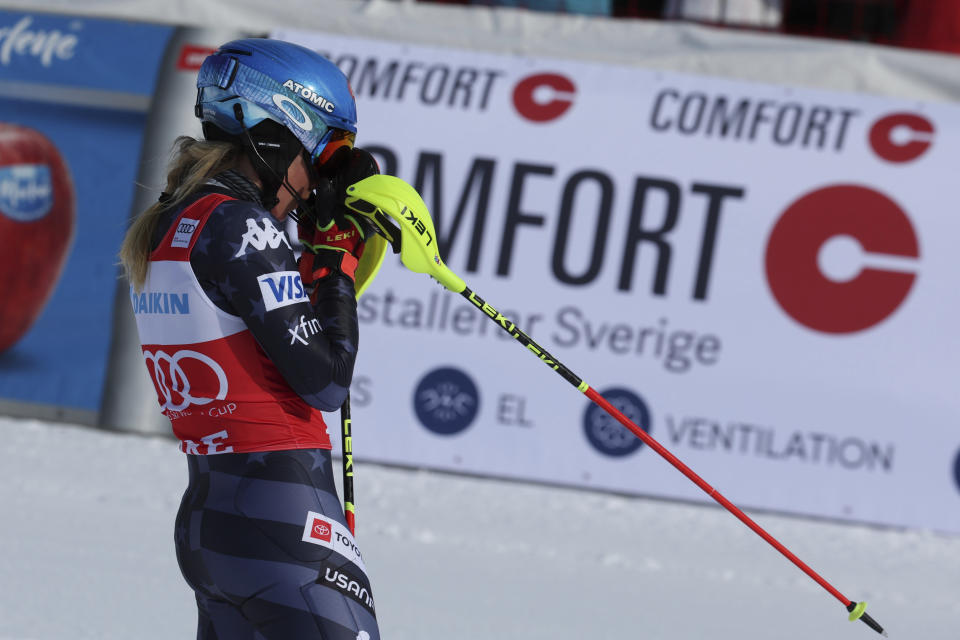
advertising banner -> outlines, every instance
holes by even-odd
[[[125,230],[135,185],[143,127],[152,98],[157,66],[172,28],[160,26],[75,17],[0,11],[0,399],[95,411],[99,407],[110,335],[118,249]]]
[[[960,373],[960,299],[954,279],[960,221],[947,197],[960,145],[960,111],[957,107],[620,67],[425,47],[286,30],[273,35],[312,47],[334,60],[349,77],[359,105],[359,144],[377,153],[383,170],[412,182],[431,209],[443,258],[478,293],[734,502],[749,507],[852,520],[960,531],[960,400],[954,390]],[[697,501],[708,497],[467,303],[389,258],[381,274],[361,300],[362,344],[354,390],[354,451],[359,458]]]

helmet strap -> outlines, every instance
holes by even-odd
[[[302,150],[304,146],[285,127],[271,120],[265,120],[250,129],[245,126],[242,105],[234,103],[234,114],[240,125],[246,140],[242,141],[247,149],[247,153],[261,182],[263,193],[263,205],[269,212],[279,201],[277,195],[280,188],[285,188],[293,197],[297,203],[297,209],[306,209],[306,203],[288,181],[287,171],[291,163]],[[292,216],[296,221],[296,214]]]

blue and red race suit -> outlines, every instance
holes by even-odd
[[[334,484],[330,456],[331,443],[320,411],[338,410],[348,392],[357,351],[358,332],[354,283],[349,277],[336,272],[317,285],[315,305],[308,299],[289,240],[260,202],[258,189],[237,172],[219,174],[184,205],[164,212],[158,224],[144,290],[130,293],[146,365],[155,385],[160,406],[187,456],[190,479],[177,517],[175,541],[180,568],[196,595],[199,617],[198,640],[273,639],[380,640],[372,597],[361,553],[347,526]]]
[[[169,417],[184,452],[196,454],[331,447],[320,411],[336,411],[348,391],[357,350],[358,334],[353,282],[338,272],[319,285],[316,307],[310,305],[289,240],[266,210],[217,181],[177,211],[172,211],[160,221],[145,288],[131,295],[146,364],[156,386],[162,411]]]

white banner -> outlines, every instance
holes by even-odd
[[[431,209],[445,260],[471,287],[730,499],[741,506],[860,521],[960,531],[960,369],[960,303],[955,279],[960,222],[950,192],[960,155],[960,108],[611,66],[443,49],[286,30],[273,36],[300,42],[329,56],[349,75],[360,113],[358,144],[376,152],[383,170],[414,183]],[[709,499],[696,487],[463,300],[389,259],[361,303],[362,346],[354,392],[354,447],[359,458],[698,501]]]

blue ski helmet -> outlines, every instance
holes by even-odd
[[[238,137],[266,120],[278,123],[296,137],[306,151],[312,165],[322,164],[339,146],[352,146],[356,130],[356,104],[346,77],[336,65],[318,53],[304,47],[284,41],[258,38],[229,41],[204,60],[197,78],[198,95],[194,114],[203,121],[205,136],[211,138],[209,124],[231,137]]]

